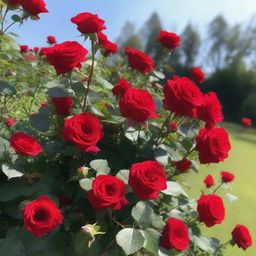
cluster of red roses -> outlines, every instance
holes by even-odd
[[[30,15],[35,16],[36,18],[40,18],[38,16],[39,13],[46,13],[49,11],[46,9],[46,5],[44,1],[42,0],[6,0],[8,1],[8,5],[12,8],[14,8],[17,6],[22,6],[22,9]]]
[[[231,148],[228,135],[225,129],[216,127],[223,119],[220,103],[215,93],[211,92],[204,95],[193,81],[186,77],[174,76],[172,80],[167,80],[163,90],[164,97],[163,102],[165,109],[177,116],[201,119],[205,124],[205,128],[201,128],[196,138],[196,145],[194,149],[199,152],[199,159],[202,164],[217,163],[226,159]],[[119,108],[122,116],[127,118],[130,125],[135,123],[146,126],[148,119],[161,117],[156,113],[156,106],[152,97],[147,90],[137,89],[122,77],[111,92],[119,98]],[[95,153],[99,151],[97,144],[104,136],[100,120],[90,113],[81,113],[65,119],[62,133],[64,140],[74,143],[78,148],[85,152]],[[140,163],[135,163],[130,167],[128,183],[137,197],[142,200],[157,199],[160,192],[167,188],[167,178],[163,167],[157,162],[148,160]],[[36,236],[41,236],[53,230],[62,223],[63,216],[53,201],[46,196],[41,197],[29,203],[23,208],[24,226]],[[92,189],[87,192],[88,199],[95,210],[100,210],[108,208],[115,210],[119,210],[127,204],[125,183],[119,178],[108,175],[98,175],[92,183]],[[58,75],[69,72],[76,68],[81,68],[81,62],[86,61],[87,50],[80,44],[74,41],[69,41],[43,49],[42,53],[49,64],[53,65]],[[81,13],[71,19],[83,35],[89,34],[92,44],[92,54],[95,47],[102,48],[104,57],[117,52],[117,45],[109,41],[101,31],[107,28],[104,25],[105,21],[90,13]],[[187,225],[181,220],[174,218],[169,218],[163,230],[160,245],[167,249],[174,248],[179,251],[186,250],[189,245],[189,237]],[[207,227],[222,223],[225,216],[225,209],[221,197],[214,194],[204,195],[199,198],[197,209],[199,221],[204,222]],[[15,132],[10,139],[10,145],[17,154],[30,155],[39,155],[43,150],[35,138],[22,132]],[[126,48],[125,52],[128,57],[129,66],[145,74],[155,69],[152,59],[144,53],[135,49]],[[23,9],[36,17],[40,12],[47,12],[43,0],[9,0],[9,4],[22,5]],[[232,232],[232,238],[238,246],[247,249],[252,243],[251,237],[247,228],[241,225],[237,225]],[[71,97],[62,97],[60,98],[52,98],[57,114],[62,115],[70,115],[73,102]],[[174,49],[179,46],[181,40],[179,36],[162,30],[157,39],[168,49]],[[173,162],[179,172],[185,172],[192,164],[189,159],[184,158],[180,161]],[[194,80],[200,83],[204,81],[204,73],[198,68],[193,68],[191,75]],[[222,182],[228,182],[234,179],[231,173],[222,172]],[[179,126],[173,121],[168,120],[172,132],[176,132]],[[213,186],[214,182],[212,177],[208,176],[205,180],[207,187]],[[10,119],[5,123],[10,126],[14,123],[14,119]],[[57,43],[54,40],[47,38],[50,43]],[[25,47],[21,47],[22,52],[26,51]]]

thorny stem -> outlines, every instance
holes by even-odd
[[[217,255],[217,252],[221,250],[220,249],[230,243],[231,240],[230,240],[225,243],[219,246],[216,250],[214,254],[215,255]]]
[[[95,54],[94,44],[94,40],[91,39],[91,43],[92,59],[92,63],[90,72],[88,80],[87,85],[86,91],[83,104],[82,109],[84,111],[86,106],[87,98],[87,97],[89,93],[90,85],[93,75],[94,70]]]
[[[4,30],[3,32],[4,28],[4,22],[9,9],[8,7],[7,7],[2,17],[1,28],[1,34],[4,34]]]
[[[82,111],[83,111],[83,107],[77,95],[75,94],[76,99],[79,106]],[[70,72],[68,79],[70,86],[71,88],[72,84],[71,74]]]
[[[2,33],[3,34],[12,26],[18,21],[16,21],[12,22],[9,26],[8,25],[5,29]]]
[[[160,141],[163,134],[163,129],[166,125],[170,119],[172,114],[172,113],[171,111],[169,115],[168,115],[166,119],[162,125],[160,129],[160,133],[157,139],[155,144],[157,145],[155,146],[158,146]]]
[[[220,187],[222,186],[223,182],[221,182],[215,189],[212,194],[215,194]]]

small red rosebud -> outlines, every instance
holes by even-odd
[[[9,118],[5,120],[5,124],[9,127],[11,127],[16,121],[16,119],[14,118]]]
[[[57,43],[57,41],[55,37],[53,36],[47,36],[47,43],[48,43],[52,45]]]
[[[213,175],[209,175],[205,177],[207,178],[204,179],[204,182],[207,188],[208,188],[214,185],[214,180],[212,176]]]
[[[42,106],[48,106],[48,102],[42,102],[41,101],[40,106],[44,107]]]
[[[205,79],[205,75],[203,71],[199,68],[197,67],[193,67],[191,71],[191,76],[195,81],[199,83],[203,83]]]
[[[221,174],[222,182],[226,183],[229,182],[233,181],[235,177],[233,174],[228,172],[222,171]]]
[[[176,122],[172,121],[171,122],[170,120],[169,125],[171,132],[176,132],[178,130],[178,126]]]
[[[185,172],[191,167],[192,163],[189,159],[185,159],[178,161],[174,161],[174,165],[176,166],[177,170],[179,170],[181,172]]]
[[[241,121],[242,125],[246,127],[247,127],[251,126],[252,122],[251,123],[251,119],[247,118],[242,118]]]

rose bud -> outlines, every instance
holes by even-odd
[[[199,68],[197,67],[193,67],[191,71],[191,76],[193,79],[194,80],[199,83],[203,83],[205,79],[205,75],[203,71]]]
[[[207,188],[208,188],[214,185],[214,180],[212,176],[213,175],[209,175],[205,177],[207,178],[204,179],[204,182]]]
[[[233,181],[235,177],[233,174],[228,172],[222,171],[221,174],[222,182],[227,183]]]

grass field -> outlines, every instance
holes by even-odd
[[[190,193],[197,199],[200,195],[200,189],[204,187],[203,180],[206,175],[210,174],[215,178],[215,182],[218,182],[220,178],[220,171],[224,170],[231,172],[236,176],[234,181],[231,184],[232,190],[228,191],[224,190],[217,192],[218,195],[223,195],[227,193],[233,194],[239,197],[239,201],[231,202],[224,198],[224,202],[226,210],[226,217],[222,224],[209,228],[203,228],[203,233],[207,236],[215,236],[222,241],[225,242],[229,240],[231,236],[230,234],[233,228],[237,224],[246,225],[250,230],[253,237],[253,246],[244,252],[241,248],[228,246],[224,256],[256,256],[256,130],[251,128],[243,128],[242,126],[225,123],[224,126],[229,131],[232,147],[232,148],[229,158],[223,162],[218,164],[212,164],[202,167],[199,174],[192,172],[187,175],[187,182],[191,187]]]

